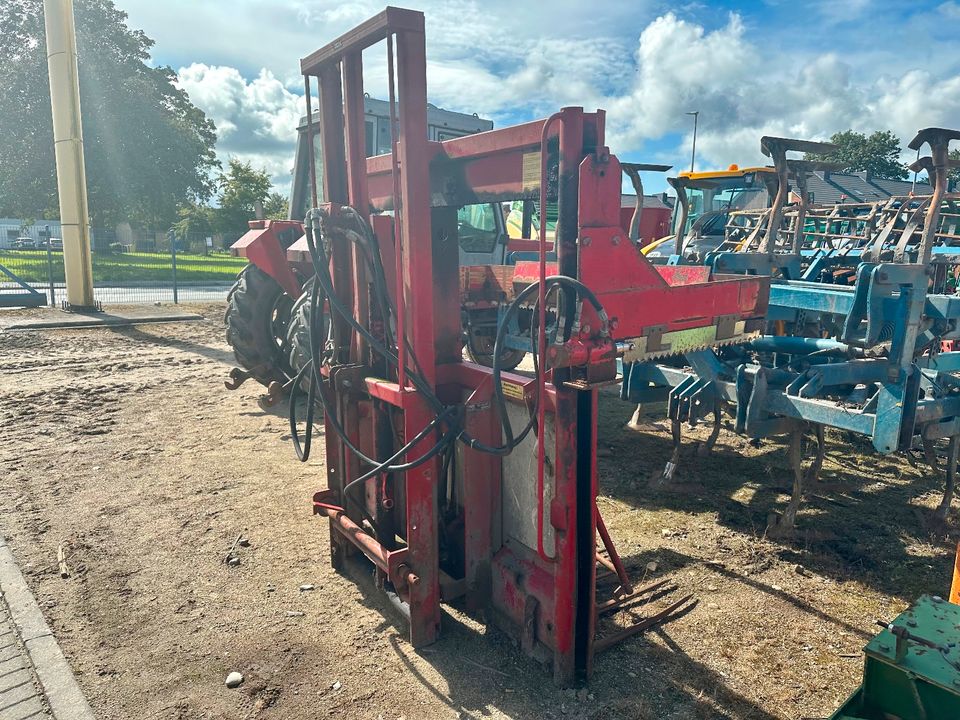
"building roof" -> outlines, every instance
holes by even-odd
[[[912,192],[916,195],[929,195],[933,191],[927,180],[917,181],[915,187],[912,180],[894,180],[875,178],[869,172],[843,173],[824,171],[817,171],[809,174],[807,181],[808,193],[812,194],[812,202],[818,204],[832,204],[844,202],[870,202],[884,200],[892,196],[907,195]]]
[[[672,210],[674,198],[664,193],[650,195],[644,194],[644,208],[655,208]],[[621,194],[621,207],[636,207],[636,194]]]

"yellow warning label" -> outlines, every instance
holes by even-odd
[[[539,189],[540,185],[541,159],[541,153],[538,149],[537,151],[524,152],[522,163],[522,189],[525,191]]]
[[[523,387],[520,385],[509,383],[501,383],[502,389],[504,396],[517,400],[524,400],[524,394]]]

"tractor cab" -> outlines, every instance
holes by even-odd
[[[644,248],[644,253],[652,260],[656,258],[666,259],[678,253],[676,237],[684,238],[684,254],[695,253],[702,255],[715,249],[722,243],[733,212],[759,210],[769,207],[777,189],[777,176],[773,167],[754,167],[742,169],[732,164],[726,171],[681,172],[677,178],[672,178],[672,183],[678,194],[683,193],[687,199],[685,212],[683,202],[676,202],[670,235]]]

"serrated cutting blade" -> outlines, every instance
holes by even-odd
[[[632,339],[625,342],[626,348],[623,355],[623,362],[641,362],[679,355],[711,348],[740,344],[759,336],[759,331],[746,331],[745,323],[741,321],[737,323],[733,334],[723,338],[717,338],[718,329],[717,325],[667,332],[654,337],[646,336]]]

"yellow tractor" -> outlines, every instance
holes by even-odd
[[[672,233],[643,247],[641,252],[652,260],[656,258],[666,259],[681,252],[676,239],[680,236],[683,255],[694,254],[702,255],[715,249],[723,242],[731,211],[760,210],[769,207],[777,189],[777,175],[773,167],[757,167],[741,168],[731,164],[727,170],[696,172],[685,171],[668,180],[678,194],[672,221]]]

